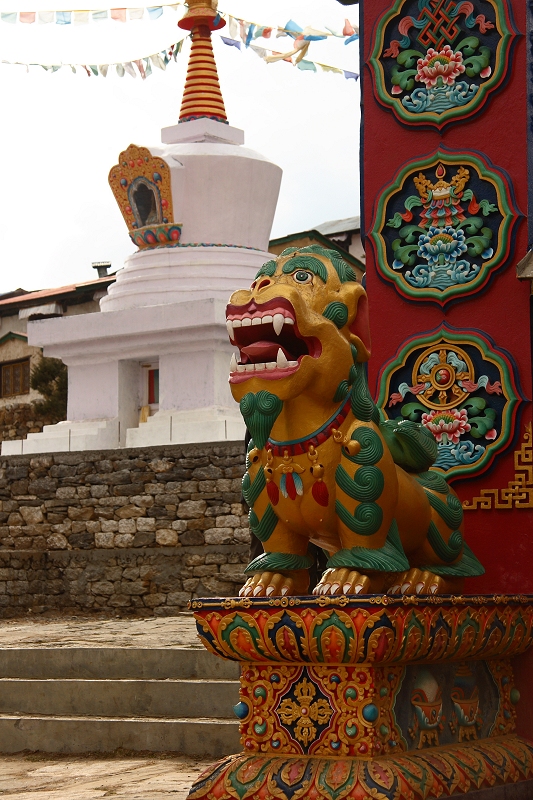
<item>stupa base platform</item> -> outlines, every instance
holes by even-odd
[[[189,795],[190,800],[236,800],[268,800],[275,798],[290,800],[301,798],[308,800],[372,800],[424,800],[431,798],[467,797],[471,795],[474,800],[480,789],[488,787],[479,800],[522,799],[521,791],[533,788],[533,744],[512,735],[485,741],[430,748],[426,751],[373,759],[353,758],[331,758],[259,756],[237,755],[222,760],[202,774],[193,786]],[[506,790],[509,783],[514,784],[515,795]],[[532,793],[523,795],[523,799],[533,797]]]
[[[481,790],[494,792],[479,800],[524,800],[533,796],[522,793],[533,784],[533,743],[515,735],[516,707],[521,697],[514,680],[512,657],[525,651],[533,642],[533,598],[525,596],[440,596],[394,597],[370,595],[350,597],[233,598],[192,601],[199,634],[206,648],[222,658],[241,661],[240,702],[235,706],[244,752],[219,762],[200,776],[190,791],[190,800],[304,800],[427,800],[433,798],[475,795]]]

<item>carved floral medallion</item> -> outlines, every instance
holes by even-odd
[[[380,19],[374,36],[370,61],[377,100],[393,111],[397,118],[412,125],[431,125],[441,128],[449,122],[469,117],[478,111],[506,77],[511,52],[517,33],[512,20],[509,5],[502,0],[397,0]]]
[[[496,454],[509,444],[514,434],[517,410],[522,398],[513,361],[505,351],[501,350],[481,331],[462,331],[444,325],[441,329],[409,340],[393,360],[385,366],[380,377],[381,392],[378,404],[388,419],[406,419],[420,423],[432,433],[438,445],[438,457],[433,468],[442,471],[448,479],[458,476],[474,476],[484,471],[492,462]]]
[[[408,163],[379,196],[370,238],[375,248],[377,268],[384,279],[393,283],[398,291],[406,297],[431,300],[442,305],[455,298],[469,295],[485,286],[495,272],[504,265],[509,256],[515,231],[521,215],[516,205],[508,176],[477,154],[466,152],[458,153],[443,148],[427,157]]]

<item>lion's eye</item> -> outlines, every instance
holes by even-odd
[[[302,270],[297,270],[293,276],[295,281],[301,284],[312,283],[312,274],[306,271]]]

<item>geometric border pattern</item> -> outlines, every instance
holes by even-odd
[[[462,505],[464,510],[486,510],[497,509],[501,510],[522,509],[533,509],[533,445],[532,424],[528,423],[525,428],[523,443],[520,448],[514,452],[515,478],[508,483],[507,488],[482,489],[479,496],[475,497],[470,501],[464,501]]]

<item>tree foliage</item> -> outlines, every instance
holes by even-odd
[[[31,388],[39,392],[44,399],[33,403],[36,412],[40,415],[50,419],[55,423],[66,419],[67,411],[68,370],[65,364],[59,359],[42,356],[37,365],[32,369],[30,381]]]

